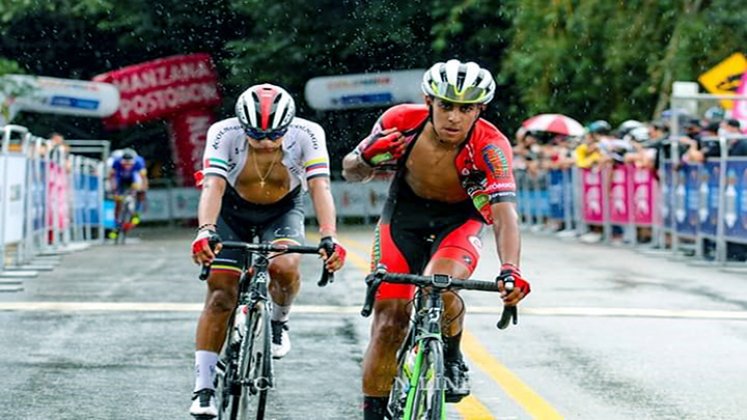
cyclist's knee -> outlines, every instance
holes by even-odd
[[[287,255],[273,259],[268,268],[271,277],[273,281],[286,282],[296,282],[300,277],[300,272],[299,268],[300,264],[300,256],[296,255]]]
[[[464,315],[465,309],[465,305],[461,298],[457,294],[453,293],[446,293],[442,294],[444,305],[444,319],[453,319],[460,318]]]
[[[209,294],[205,308],[209,312],[218,314],[225,313],[230,313],[233,309],[235,305],[237,297],[237,293],[235,291],[226,289],[214,289],[209,291]]]
[[[381,300],[376,303],[376,312],[372,327],[372,343],[379,344],[388,347],[398,347],[404,338],[409,327],[410,316],[406,300]]]

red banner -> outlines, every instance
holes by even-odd
[[[220,100],[217,83],[217,77],[212,60],[208,54],[190,54],[163,58],[123,68],[96,76],[93,81],[112,83],[118,87],[120,94],[120,104],[116,113],[103,120],[109,129],[118,128],[171,115],[184,110],[195,108],[206,108],[219,104]]]
[[[202,168],[201,162],[206,140],[207,130],[213,122],[213,115],[208,109],[192,109],[173,116],[170,120],[169,131],[174,163],[177,163],[179,177],[182,179],[181,185],[191,186],[194,185],[194,173]]]

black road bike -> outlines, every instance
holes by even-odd
[[[215,377],[216,401],[220,420],[253,419],[264,419],[268,391],[274,387],[274,382],[271,349],[271,301],[268,294],[268,284],[270,280],[268,269],[270,259],[280,255],[293,253],[302,254],[319,254],[319,248],[310,246],[299,246],[280,244],[236,242],[227,241],[222,243],[224,249],[238,249],[246,251],[239,283],[237,305],[229,322],[225,341],[220,354]],[[333,275],[323,267],[319,287],[333,281]],[[203,266],[200,276],[201,281],[208,278],[210,266]]]
[[[397,354],[397,369],[390,393],[388,405],[388,418],[411,420],[419,419],[436,420],[446,419],[445,401],[446,379],[444,371],[443,344],[441,325],[443,310],[442,292],[459,289],[499,292],[496,281],[464,280],[445,275],[434,275],[428,276],[388,273],[383,265],[379,267],[366,277],[367,293],[361,315],[367,317],[371,314],[377,289],[382,282],[414,285],[418,287],[414,301],[414,313],[407,336]],[[506,306],[497,325],[498,329],[505,329],[512,320],[515,325],[518,321],[516,306]],[[506,290],[512,290],[514,286],[514,279],[510,277],[504,280]]]

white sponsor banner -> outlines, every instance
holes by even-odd
[[[423,99],[423,94],[420,87],[425,69],[408,70],[387,72],[315,77],[309,80],[305,87],[305,99],[312,108],[319,110],[329,110],[387,106],[399,103],[421,103]]]
[[[171,189],[171,217],[177,219],[196,219],[200,194],[200,190],[184,187],[186,188],[177,188]]]
[[[17,110],[24,111],[92,117],[105,117],[113,114],[118,109],[120,100],[119,92],[115,85],[107,83],[24,75],[6,75],[4,82],[11,82],[24,85],[26,88],[23,93],[15,98],[13,104]]]
[[[25,193],[26,164],[27,158],[21,155],[9,154],[4,156],[0,156],[0,179],[2,179],[0,205],[4,205],[4,220],[0,221],[4,224],[4,243],[14,243],[19,241],[23,238],[24,216],[24,201]]]
[[[379,218],[388,194],[390,182],[385,180],[373,181],[366,183],[351,183],[340,181],[332,182],[331,188],[338,217],[370,217]],[[305,194],[304,200],[305,214],[307,219],[315,219],[314,207],[309,194]]]
[[[149,190],[146,197],[147,201],[145,206],[145,210],[142,214],[142,221],[156,221],[171,220],[171,208],[170,201],[171,195],[168,190],[155,190]]]
[[[381,180],[362,184],[358,183],[349,183],[340,181],[332,182],[332,192],[338,217],[379,217],[388,196],[389,181]],[[143,221],[148,221],[196,219],[200,193],[199,189],[185,187],[169,189],[152,189],[147,192],[147,207],[142,216]],[[307,219],[315,219],[315,211],[309,194],[307,192],[303,194],[304,213]]]

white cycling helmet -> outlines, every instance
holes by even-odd
[[[424,73],[421,87],[424,94],[450,102],[466,104],[487,104],[493,99],[496,87],[495,83],[489,71],[472,62],[463,63],[455,59],[437,63]]]
[[[290,94],[282,88],[271,84],[259,84],[249,88],[239,96],[235,108],[236,115],[245,132],[249,137],[257,139],[266,138],[274,140],[285,133],[295,115],[295,103]]]

